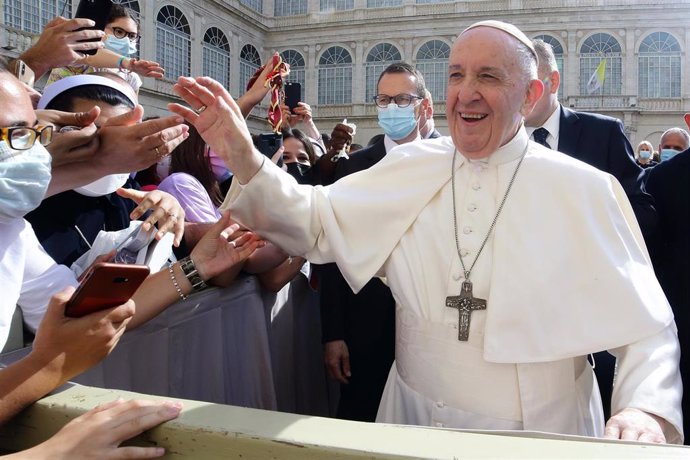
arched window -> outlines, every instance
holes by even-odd
[[[156,26],[157,32],[156,38],[157,56],[158,61],[166,71],[165,78],[169,80],[176,81],[179,76],[188,76],[190,73],[190,50],[191,46],[190,35],[190,26],[184,14],[178,9],[170,5],[166,5],[159,10],[157,17],[157,22]]]
[[[402,0],[367,0],[367,8],[389,7],[398,6],[402,5]]]
[[[258,52],[254,46],[247,44],[242,49],[240,53],[240,92],[242,93],[246,91],[247,84],[253,75],[261,66],[261,60]]]
[[[550,35],[539,35],[533,38],[539,39],[551,45],[554,53],[557,66],[558,70],[560,74],[560,85],[558,91],[558,98],[562,100],[563,95],[564,81],[565,76],[564,67],[564,54],[563,47],[559,41],[554,37]]]
[[[673,36],[666,32],[655,32],[647,36],[640,45],[638,62],[639,94],[641,98],[675,98],[680,97],[681,81],[681,51],[679,43]]]
[[[318,78],[318,104],[350,104],[352,99],[352,58],[349,52],[345,49],[339,46],[334,46],[327,49],[321,56],[319,61]]]
[[[354,8],[354,0],[320,0],[320,11],[330,11],[349,10]]]
[[[588,95],[588,83],[598,68],[602,60],[606,58],[605,69],[605,78],[601,89],[597,90],[594,94],[609,95],[620,95],[622,90],[622,66],[621,47],[618,41],[611,35],[604,33],[596,33],[586,39],[580,49],[580,95]]]
[[[448,61],[450,53],[450,46],[445,42],[438,40],[433,40],[423,44],[418,51],[416,57],[416,67],[422,74],[425,80],[427,88],[430,92],[434,101],[444,101],[446,98],[448,75]]]
[[[206,32],[204,37],[202,46],[203,60],[203,74],[216,80],[222,84],[226,89],[229,87],[230,61],[230,48],[228,40],[225,34],[218,27],[211,27]]]
[[[274,16],[289,16],[307,14],[307,0],[274,0]]]
[[[368,53],[366,60],[366,102],[372,102],[372,98],[377,94],[377,82],[380,75],[385,68],[390,64],[402,60],[399,50],[394,46],[388,43],[379,43]]]
[[[300,100],[305,101],[304,89],[305,91],[305,71],[306,67],[304,58],[300,52],[291,49],[289,49],[280,53],[285,62],[290,65],[290,72],[286,79],[287,82],[293,82],[301,84],[301,93]]]
[[[5,0],[4,5],[4,22],[6,26],[16,28],[31,33],[40,34],[47,23],[57,16],[70,17],[72,10],[72,0]]]
[[[139,2],[135,0],[112,0],[112,3],[119,4],[126,8],[127,8],[137,13],[137,15],[140,15],[140,9]]]
[[[260,13],[262,13],[263,9],[262,11],[263,4],[262,0],[240,0],[240,3]]]

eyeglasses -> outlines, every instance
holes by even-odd
[[[130,32],[126,30],[119,27],[111,27],[113,31],[113,34],[116,38],[121,39],[126,37],[132,42],[136,42],[139,38],[139,34],[135,32]]]
[[[35,143],[37,138],[42,145],[47,145],[52,141],[53,131],[53,126],[43,126],[39,125],[35,128],[27,127],[6,127],[0,128],[0,140],[7,141],[10,147],[15,150],[26,150],[31,148]]]
[[[403,108],[407,107],[414,101],[423,99],[423,97],[407,94],[402,93],[395,96],[390,96],[383,94],[378,94],[373,97],[374,102],[378,107],[385,108],[393,101],[398,107]]]

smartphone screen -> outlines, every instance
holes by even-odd
[[[71,317],[80,317],[98,311],[114,307],[122,304],[129,300],[150,273],[149,267],[141,265],[126,265],[100,262],[93,266],[65,306],[65,315]]]
[[[274,133],[263,133],[259,134],[256,140],[256,146],[259,151],[270,159],[271,159],[282,145],[282,135]],[[278,166],[282,166],[282,158],[278,161]]]
[[[95,26],[89,29],[100,30],[104,30],[110,16],[110,12],[113,4],[111,0],[80,0],[75,16],[75,18],[86,18],[95,21]],[[83,53],[92,55],[96,53],[97,49],[91,50],[82,50]],[[97,40],[84,40],[87,41],[99,41]]]
[[[301,100],[301,84],[294,82],[287,82],[284,87],[285,97],[285,103],[289,108],[291,113],[294,113],[294,109],[299,106],[297,105]]]

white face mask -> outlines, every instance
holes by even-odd
[[[95,197],[107,195],[114,192],[125,184],[130,174],[125,173],[123,174],[116,174],[105,176],[91,183],[81,187],[75,188],[74,191],[84,196]]]
[[[15,219],[22,217],[39,206],[45,195],[51,179],[51,156],[44,146],[37,142],[29,149],[20,151],[11,149],[5,141],[0,141],[0,223],[7,223]]]

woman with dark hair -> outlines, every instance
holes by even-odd
[[[293,176],[299,183],[304,184],[316,185],[313,177],[311,168],[316,163],[316,154],[311,140],[301,131],[297,129],[283,131],[283,156],[282,154],[283,164],[287,167],[287,172]]]
[[[162,180],[157,188],[166,192],[177,198],[185,212],[185,219],[189,222],[215,222],[222,217],[218,209],[223,200],[218,181],[212,169],[208,148],[196,129],[190,126],[189,137],[175,149],[169,158],[168,172],[164,170],[167,159],[163,159],[159,164],[157,171]]]
[[[92,55],[85,54],[83,59],[68,67],[54,69],[51,73],[46,86],[68,76],[93,73],[104,71],[110,71],[119,75],[131,85],[136,93],[143,83],[139,75],[155,78],[162,78],[164,71],[158,62],[137,59],[129,56],[136,55],[139,38],[139,23],[138,19],[133,11],[118,4],[113,4],[104,30],[105,34],[104,48],[99,49],[96,54]]]

